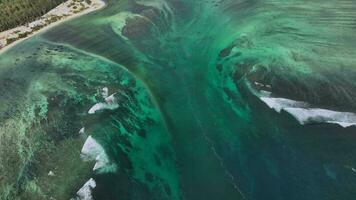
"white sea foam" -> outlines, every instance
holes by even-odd
[[[270,91],[260,90],[260,96],[267,97],[271,96],[272,93]]]
[[[355,173],[356,173],[356,169],[352,167],[351,166],[351,170]]]
[[[283,98],[261,97],[259,98],[270,107],[279,113],[283,110],[293,116],[302,125],[310,123],[330,123],[337,124],[345,128],[356,125],[356,114],[348,112],[341,112],[330,110],[318,108],[312,108],[309,104],[305,102],[297,101],[292,100]]]
[[[96,183],[94,179],[92,178],[86,182],[81,189],[77,192],[77,196],[76,200],[93,200],[92,192],[92,188],[93,190],[96,186]]]
[[[96,112],[105,108],[105,104],[103,103],[98,103],[96,104],[89,109],[88,113],[90,114],[94,114]]]
[[[107,98],[109,93],[108,94],[109,91],[107,87],[103,87],[105,88],[102,88],[102,96],[103,98]]]
[[[99,111],[104,110],[114,110],[118,108],[119,106],[117,100],[115,96],[116,93],[113,94],[105,98],[105,102],[104,102],[97,103],[89,109],[88,114],[94,114]]]
[[[80,135],[85,134],[85,127],[83,127],[79,130],[79,134],[82,134]]]
[[[264,102],[271,108],[280,113],[282,110],[282,109],[290,107],[308,107],[308,104],[304,102],[301,102],[288,99],[282,98],[281,98],[262,97],[260,99]]]
[[[53,176],[51,177],[55,176],[54,172],[53,171],[49,171],[48,176]]]
[[[115,96],[116,93],[113,94],[105,98],[106,103],[111,105],[116,104],[117,104],[117,100]]]
[[[312,123],[316,123],[320,122],[338,124],[344,128],[356,125],[356,114],[347,112],[340,112],[329,110],[317,108],[284,108],[284,110],[290,114],[299,121],[299,123],[303,124]]]
[[[106,103],[97,103],[93,106],[92,106],[88,112],[88,114],[94,114],[99,111],[104,110],[113,110],[117,108],[119,106],[115,105],[111,105]]]
[[[90,136],[89,136],[86,141],[81,151],[81,158],[85,161],[96,161],[95,165],[94,166],[93,171],[104,172],[109,172],[116,171],[116,165],[113,163],[111,163],[103,147],[94,139]]]
[[[91,137],[93,136],[89,136],[85,142],[83,146],[81,151],[81,155],[82,159],[86,161],[91,161],[96,159],[97,155],[101,154],[104,150],[100,144],[96,142],[96,140]]]

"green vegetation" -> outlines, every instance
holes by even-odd
[[[61,3],[67,0],[0,0],[0,31],[2,31],[10,29],[20,25],[23,25],[32,21],[33,21]]]
[[[34,80],[27,82],[26,92],[17,97],[16,101],[12,101],[7,97],[16,90],[9,90],[0,97],[0,102],[7,101],[0,105],[0,200],[38,200],[59,199],[69,199],[75,196],[76,191],[89,179],[93,167],[93,163],[82,162],[80,158],[80,152],[86,136],[79,136],[78,131],[82,126],[81,121],[77,120],[79,113],[85,113],[87,109],[81,99],[87,103],[91,97],[76,92],[71,84],[76,84],[80,81],[67,81],[63,84],[53,82],[57,77],[46,73],[44,77],[34,76],[39,78],[35,79],[27,73],[22,73],[17,70],[25,66],[23,61],[35,55],[42,55],[46,56],[60,54],[61,46],[54,46],[50,48],[42,49],[36,45],[37,51],[20,53],[24,57],[11,59],[19,64],[20,68],[12,67],[22,80]],[[41,58],[39,63],[49,63],[48,59]],[[68,114],[68,109],[75,110],[74,114]],[[0,61],[0,67],[8,65]],[[51,170],[54,174],[53,176],[47,175]],[[64,58],[68,58],[71,54],[65,54]],[[36,74],[42,74],[38,70]],[[16,81],[15,86],[20,82]]]

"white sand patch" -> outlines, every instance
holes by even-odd
[[[28,24],[28,27],[32,29],[40,26],[45,26],[46,24],[45,20],[43,19],[39,19],[37,20],[32,22]]]
[[[2,40],[0,37],[0,49],[5,47],[6,43],[7,45],[6,39],[2,38]]]
[[[70,8],[69,3],[72,3],[72,1],[69,1],[62,4],[62,5],[55,8],[48,12],[45,16],[49,16],[51,15],[56,16],[60,16],[69,15],[73,13],[73,10]],[[84,8],[85,8],[89,5],[85,5]],[[85,3],[84,1],[83,3]]]

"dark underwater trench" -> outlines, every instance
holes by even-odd
[[[317,123],[302,125],[286,112],[277,113],[261,101],[255,94],[255,90],[267,90],[276,96],[309,102],[317,107],[353,112],[356,108],[354,101],[356,93],[354,59],[354,15],[351,11],[356,6],[351,0],[339,3],[329,0],[318,10],[318,2],[298,1],[222,0],[174,0],[120,1],[108,0],[106,7],[102,10],[60,25],[33,39],[21,44],[23,49],[31,50],[42,47],[63,49],[40,56],[34,55],[35,61],[24,61],[27,67],[42,75],[25,79],[32,83],[42,81],[50,87],[58,87],[61,92],[52,92],[56,89],[46,89],[60,104],[53,105],[55,111],[71,105],[64,113],[72,112],[71,119],[59,118],[60,123],[67,120],[77,121],[70,128],[83,126],[104,148],[116,170],[108,168],[99,173],[92,172],[98,187],[93,189],[93,199],[185,199],[194,200],[237,199],[248,200],[355,199],[356,175],[354,169],[356,165],[355,127],[343,128],[335,124]],[[107,86],[119,100],[119,108],[100,112],[90,116],[85,114],[94,99],[100,99],[95,91]],[[15,56],[20,54],[21,47],[16,47],[5,55]],[[16,68],[15,72],[7,72],[6,77],[13,73],[21,79],[21,68]],[[334,33],[330,30],[338,26],[341,30]],[[40,62],[48,68],[42,69],[37,68]],[[325,21],[329,21],[329,27],[325,27]],[[253,85],[257,82],[264,86]]]
[[[154,1],[145,5],[132,1],[115,6],[116,2],[109,2],[109,6],[102,12],[117,16],[110,21],[104,19],[109,17],[103,14],[103,22],[97,27],[86,27],[76,36],[66,34],[63,41],[112,60],[124,66],[145,83],[158,107],[170,138],[177,175],[178,186],[170,190],[176,190],[177,198],[190,199],[348,199],[356,195],[351,189],[355,183],[352,172],[341,169],[343,165],[352,165],[354,145],[346,142],[349,138],[353,138],[354,127],[346,130],[330,125],[313,125],[309,127],[303,127],[286,114],[275,114],[250,93],[244,82],[249,81],[248,70],[253,65],[272,68],[270,74],[255,75],[259,81],[277,78],[276,83],[285,84],[285,89],[276,84],[276,91],[284,95],[312,101],[308,96],[308,89],[289,94],[287,87],[304,88],[303,81],[314,75],[301,72],[289,72],[280,65],[285,65],[284,52],[273,51],[273,47],[254,46],[256,33],[246,34],[238,29],[246,25],[249,18],[257,21],[261,11],[276,8],[257,1]],[[142,199],[157,198],[154,189],[142,197],[138,194],[127,194],[127,199],[134,199],[135,195]],[[122,16],[127,18],[125,26],[117,32],[116,28],[122,26],[115,21]],[[324,174],[326,168],[341,176],[335,180]],[[45,37],[61,38],[61,31],[54,30]],[[119,11],[134,13],[131,17],[114,15]],[[94,45],[83,41],[84,36],[98,42]],[[351,151],[341,157],[340,146]],[[230,52],[233,45],[237,46],[240,52]],[[298,27],[294,29],[286,27],[284,31],[297,32]],[[344,138],[334,138],[334,132],[344,135]],[[103,189],[107,194],[116,192]],[[256,26],[261,26],[263,22],[256,22]],[[243,75],[238,80],[237,73]],[[67,28],[77,28],[74,22],[72,27]],[[277,65],[274,70],[271,65]],[[255,80],[253,75],[250,81]]]

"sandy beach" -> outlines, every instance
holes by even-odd
[[[48,30],[64,22],[84,15],[103,8],[107,5],[106,4],[105,2],[101,0],[92,0],[92,2],[89,7],[79,12],[64,16],[60,19],[59,20],[52,23],[48,24],[37,30],[33,31],[26,36],[27,37],[19,38],[9,44],[5,45],[4,47],[0,48],[0,54],[4,53],[5,52],[15,46],[21,42],[38,34]],[[61,4],[44,15],[44,16],[48,15],[55,16],[58,11],[58,10],[69,9],[65,7],[65,4],[69,4],[67,3],[71,1],[67,1],[67,2]],[[17,30],[29,28],[28,25],[26,26],[20,26],[6,31],[0,32],[0,39],[6,35],[10,35]]]

